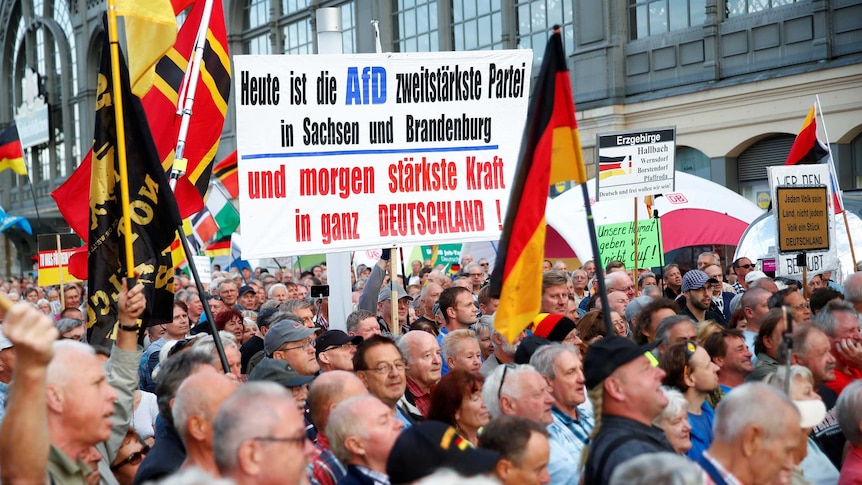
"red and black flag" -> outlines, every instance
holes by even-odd
[[[532,94],[519,160],[494,270],[491,279],[491,296],[499,296],[500,302],[495,317],[495,328],[512,342],[535,318],[541,307],[542,269],[546,231],[545,210],[550,185],[565,181],[587,182],[576,121],[569,76],[559,30],[556,28],[547,45],[541,69]]]
[[[217,177],[230,195],[231,199],[235,199],[239,196],[238,187],[238,174],[237,151],[235,150],[232,152],[216,165],[213,171],[213,175]]]
[[[125,122],[125,136],[133,241],[134,262],[139,281],[144,283],[148,306],[141,317],[145,326],[172,321],[173,274],[169,248],[180,221],[177,205],[155,147],[139,98],[132,94],[124,59],[120,53],[121,94],[123,102],[123,113],[115,113],[113,83],[108,35],[105,35],[100,65],[90,187],[88,262],[89,283],[88,320],[91,343],[100,344],[110,335],[117,320],[116,302],[125,272],[126,260],[122,230],[122,202],[120,193],[116,117],[121,115]]]
[[[809,164],[813,164],[817,163],[829,153],[826,148],[817,137],[817,129],[815,113],[815,109],[812,105],[792,146],[785,165]]]
[[[175,194],[182,218],[187,218],[205,208],[203,198],[208,188],[214,159],[217,151],[227,110],[231,84],[231,75],[224,15],[221,0],[213,0],[212,10],[202,57],[202,61],[183,155],[188,161],[185,175],[177,183]],[[185,99],[180,98],[184,78],[202,19],[205,1],[199,0],[194,3],[177,35],[176,43],[156,65],[153,87],[142,99],[164,170],[169,170],[174,162],[175,151],[182,118],[177,115],[177,107],[184,107]],[[177,13],[191,3],[187,0],[173,0],[174,8]]]
[[[22,147],[16,126],[13,125],[0,133],[0,172],[10,168],[19,175],[23,176],[27,175],[27,170]]]

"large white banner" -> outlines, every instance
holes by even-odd
[[[531,50],[318,56],[234,56],[240,205],[244,259],[375,248],[384,246],[491,240],[499,238],[517,162],[530,89]]]

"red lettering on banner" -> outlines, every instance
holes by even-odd
[[[454,233],[480,232],[485,230],[484,211],[482,200],[476,200],[465,200],[430,202],[420,202],[385,204],[378,205],[379,225],[379,233],[381,237],[398,236],[427,235]]]
[[[397,162],[389,165],[388,172],[390,182],[388,186],[390,193],[403,192],[436,192],[442,190],[453,190],[457,188],[457,168],[455,163],[444,159],[430,163],[424,156],[420,162],[415,162],[413,157],[405,157]]]
[[[276,171],[248,171],[248,191],[250,199],[286,198],[286,187],[285,166],[282,164]]]
[[[340,198],[345,199],[354,194],[361,194],[374,193],[374,166],[354,167],[317,168],[300,169],[299,173],[300,185],[300,196],[312,196],[337,194]]]
[[[481,161],[477,162],[475,156],[467,156],[466,161],[467,190],[475,190],[506,189],[503,170],[503,159],[495,155],[492,161]]]
[[[348,240],[353,240],[361,238],[358,232],[358,212],[348,212],[344,213],[335,213],[329,214],[325,213],[321,215],[322,244],[330,244],[335,241]]]

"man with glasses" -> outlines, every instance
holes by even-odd
[[[768,300],[767,304],[770,309],[777,308],[784,306],[788,306],[793,313],[793,324],[806,322],[810,322],[812,312],[809,305],[800,291],[793,288],[785,288],[772,295]]]
[[[738,280],[732,285],[737,294],[743,293],[748,290],[748,285],[745,279],[746,275],[755,269],[755,266],[749,258],[741,257],[732,263],[732,269]]]
[[[350,336],[340,330],[328,330],[320,335],[317,339],[315,347],[315,352],[316,358],[322,372],[324,373],[335,370],[341,370],[353,372],[353,357],[356,352],[356,347],[363,341],[363,337],[359,336]]]
[[[225,280],[218,284],[218,293],[222,300],[226,308],[231,309],[236,305],[239,297],[239,293],[237,285],[233,280]]]
[[[306,467],[314,449],[305,432],[303,418],[288,391],[276,383],[253,382],[245,384],[223,403],[215,419],[213,433],[213,454],[221,476],[232,479],[237,485],[296,485],[307,483]]]
[[[306,328],[297,316],[292,318],[287,318],[272,325],[264,337],[264,350],[267,358],[287,361],[289,365],[301,375],[313,377],[320,369],[315,356],[316,335],[320,329]]]
[[[405,372],[406,362],[402,353],[393,340],[384,336],[374,336],[360,343],[354,356],[353,363],[356,374],[361,379],[371,395],[377,398],[387,406],[392,416],[402,422],[406,426],[411,426],[415,421],[397,405],[406,390],[406,377]]]
[[[474,296],[477,296],[484,285],[486,278],[486,270],[477,263],[472,263],[467,268],[467,273],[469,277],[472,288],[471,289]]]
[[[712,304],[713,287],[720,285],[720,282],[714,278],[709,277],[704,271],[694,269],[687,272],[683,279],[681,289],[682,294],[685,295],[686,303],[684,307],[680,310],[679,314],[691,317],[695,322],[699,322],[709,320],[720,323],[724,322],[724,316],[710,308]]]

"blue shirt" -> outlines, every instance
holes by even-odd
[[[438,345],[442,348],[442,342],[445,335],[449,333],[445,327],[441,327],[438,334],[437,339]],[[441,376],[446,375],[449,369],[445,359],[441,359],[442,361],[441,372]]]
[[[550,460],[548,464],[548,470],[553,484],[561,484],[578,485],[582,473],[581,460],[581,454],[583,449],[589,441],[589,436],[594,426],[593,415],[588,411],[578,408],[578,420],[576,420],[553,404],[552,409],[553,422],[546,428],[550,435],[549,443],[550,447]]]
[[[8,391],[8,384],[0,382],[0,423],[1,425],[5,416],[5,402]]]
[[[688,419],[691,426],[691,436],[692,448],[686,453],[687,457],[693,461],[699,461],[701,456],[709,447],[713,439],[713,433],[714,411],[707,401],[703,401],[701,408],[701,414],[697,415],[690,412],[688,414]]]

